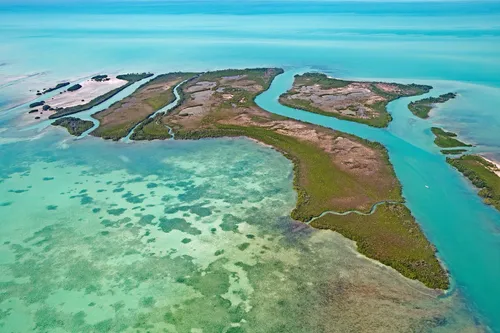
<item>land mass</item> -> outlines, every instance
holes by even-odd
[[[429,114],[435,104],[448,102],[448,100],[456,98],[456,93],[449,93],[443,94],[437,97],[430,97],[409,103],[408,107],[411,112],[415,115],[423,119],[429,118]]]
[[[472,182],[473,185],[479,189],[479,195],[483,198],[485,203],[494,207],[500,211],[500,168],[495,164],[478,155],[464,155],[458,158],[447,158],[447,162],[459,171]]]
[[[431,130],[435,137],[434,143],[438,146],[442,148],[468,147],[472,147],[472,145],[467,144],[457,139],[456,140],[457,134],[450,132],[444,131],[443,129],[436,127],[432,127]]]
[[[174,87],[179,83],[196,75],[195,73],[171,73],[158,76],[149,82],[143,85],[129,96],[114,104],[110,107],[93,115],[95,119],[99,120],[100,126],[91,134],[107,139],[118,140],[126,135],[139,123],[157,111],[166,106],[175,100],[175,96],[173,92]]]
[[[445,149],[441,150],[441,153],[445,155],[458,155],[466,152],[469,150],[463,149]]]
[[[72,92],[78,90],[82,88],[82,85],[78,84],[76,84],[72,86],[67,89],[67,91]]]
[[[401,97],[415,96],[429,92],[433,87],[427,85],[407,84],[342,80],[328,77],[324,74],[316,73],[308,73],[301,75],[296,75],[292,88],[280,96],[280,104],[324,115],[357,122],[376,127],[387,127],[392,119],[386,108],[388,103]]]
[[[65,118],[60,118],[53,122],[52,125],[56,126],[60,126],[66,128],[71,135],[79,136],[81,135],[86,131],[93,127],[93,122],[73,117],[63,117]]]
[[[260,69],[229,70],[201,73],[175,73],[163,75],[145,84],[129,97],[96,115],[102,125],[91,134],[115,140],[125,136],[140,122],[131,136],[136,139],[163,139],[172,137],[172,132],[177,140],[228,137],[247,137],[277,149],[294,164],[294,187],[298,195],[296,207],[290,215],[296,220],[308,223],[315,227],[336,231],[357,242],[360,252],[394,268],[407,277],[419,280],[430,288],[445,289],[449,286],[447,274],[438,261],[433,247],[424,236],[419,226],[403,202],[401,187],[383,146],[348,134],[269,113],[256,105],[254,100],[257,95],[268,89],[274,77],[284,71],[277,68],[258,68]],[[149,118],[154,111],[171,102],[173,86],[188,79],[181,87],[181,102],[176,108]],[[330,214],[321,215],[327,211],[346,212],[354,210],[370,214],[374,205],[378,205],[372,215],[349,214],[341,217]],[[411,85],[406,88],[415,93],[423,89]],[[400,89],[390,85],[384,89]],[[369,83],[376,86],[383,83]]]

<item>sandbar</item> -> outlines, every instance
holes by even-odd
[[[51,98],[46,100],[46,103],[50,105],[53,108],[65,108],[84,104],[95,98],[104,94],[114,89],[122,86],[128,83],[126,80],[119,79],[112,75],[108,81],[98,81],[89,79],[81,83],[82,88],[72,92],[70,91],[66,91]]]

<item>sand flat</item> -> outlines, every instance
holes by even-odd
[[[66,91],[51,98],[46,100],[47,104],[54,108],[66,108],[87,103],[91,100],[121,86],[125,85],[128,81],[119,79],[113,76],[110,76],[108,81],[104,81],[100,82],[90,79],[80,83],[82,88],[72,92]]]

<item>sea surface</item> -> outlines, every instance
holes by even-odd
[[[402,322],[415,331],[454,332],[476,328],[500,333],[500,213],[482,203],[471,184],[447,164],[434,145],[430,127],[436,125],[459,134],[461,139],[476,146],[472,149],[500,162],[500,4],[496,1],[422,2],[386,3],[382,2],[226,1],[123,2],[53,3],[0,3],[0,331],[13,332],[129,331],[228,332],[256,331],[323,332],[336,326],[338,330],[395,331]],[[353,243],[334,233],[312,230],[290,220],[288,216],[295,203],[291,163],[274,150],[245,139],[116,143],[88,137],[76,141],[61,129],[48,127],[48,122],[29,127],[20,120],[37,89],[50,87],[63,80],[78,82],[98,73],[194,71],[276,65],[286,70],[256,102],[268,111],[348,132],[386,145],[408,205],[451,275],[452,289],[442,298],[427,296],[425,288],[357,254]],[[388,106],[394,118],[388,129],[378,129],[279,106],[276,98],[290,87],[295,74],[311,70],[322,71],[334,77],[424,83],[434,86],[429,97],[452,91],[459,96],[435,109],[428,120],[417,119],[407,110],[407,103],[420,97],[399,99]],[[134,85],[109,102],[85,113],[84,118],[132,92]]]

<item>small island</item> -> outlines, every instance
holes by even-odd
[[[415,115],[423,119],[429,118],[429,112],[433,109],[434,105],[440,103],[444,103],[450,100],[456,98],[456,93],[450,93],[443,94],[437,97],[430,97],[422,99],[417,101],[411,102],[408,106],[409,110]]]
[[[447,155],[457,155],[462,154],[468,151],[467,149],[442,149],[441,152],[442,154]]]
[[[38,102],[34,102],[29,105],[29,108],[35,108],[41,106],[42,106],[46,103],[44,101],[40,101]],[[29,112],[32,113],[31,111],[38,111],[36,110],[32,110]]]
[[[44,94],[54,91],[58,90],[59,89],[69,85],[71,83],[69,82],[64,82],[62,83],[58,83],[55,87],[49,88],[44,90],[43,93]]]
[[[459,171],[472,182],[473,185],[479,189],[479,195],[483,198],[485,203],[494,207],[500,211],[500,167],[496,164],[478,155],[464,155],[458,158],[447,158],[447,162]]]
[[[67,91],[72,92],[78,90],[82,88],[82,85],[78,84],[76,84],[72,86],[67,89]]]
[[[109,75],[103,74],[98,75],[94,76],[90,79],[97,82],[101,82],[110,80],[111,79],[107,76]]]
[[[435,137],[434,143],[439,147],[444,148],[467,147],[472,147],[472,145],[464,143],[456,138],[457,134],[450,132],[444,131],[443,129],[436,127],[432,127],[431,130]]]
[[[71,135],[78,136],[82,135],[83,133],[93,127],[93,122],[73,117],[63,117],[65,118],[60,118],[56,120],[51,124],[55,126],[60,126],[66,128]]]
[[[280,96],[280,103],[287,106],[341,119],[353,121],[376,127],[387,127],[392,119],[386,108],[388,103],[401,97],[415,96],[429,92],[433,87],[425,85],[359,81],[350,81],[331,78],[324,74],[318,73],[308,73],[301,75],[296,75],[292,88],[287,92]]]

